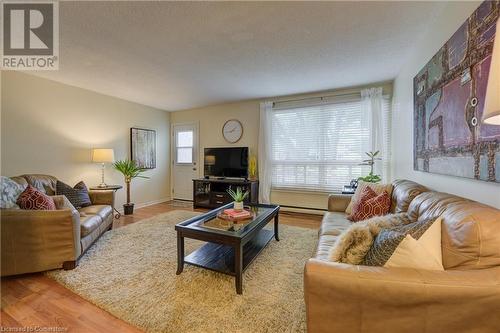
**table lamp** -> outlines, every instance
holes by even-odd
[[[500,29],[498,28],[500,25],[500,17],[496,24],[496,32],[491,60],[488,82],[485,100],[485,104],[482,118],[483,124],[500,125]]]
[[[103,188],[107,186],[104,180],[104,175],[105,163],[113,163],[114,161],[114,153],[113,149],[107,148],[99,148],[97,149],[93,149],[92,154],[92,162],[97,163],[101,163],[102,166],[101,171],[101,184],[98,186]]]
[[[216,159],[217,158],[213,155],[206,155],[205,158],[205,164],[207,167],[208,175],[205,176],[209,176],[212,174],[212,170],[211,170],[213,165],[215,165]]]

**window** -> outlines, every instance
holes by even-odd
[[[181,164],[189,164],[193,163],[193,131],[178,131],[176,139],[176,163]]]
[[[369,167],[359,165],[366,157],[365,152],[370,151],[371,147],[370,117],[362,107],[361,99],[354,99],[308,106],[274,108],[272,113],[271,120],[271,150],[272,188],[295,189],[330,192],[341,190],[344,185],[349,184],[350,180],[365,175],[369,172]],[[384,97],[384,113],[389,112],[389,99]]]

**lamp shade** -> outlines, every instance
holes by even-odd
[[[496,31],[492,54],[485,100],[485,103],[482,120],[485,124],[500,125],[500,29],[498,28],[500,25],[500,17],[496,24]]]
[[[216,159],[214,155],[206,155],[205,158],[205,164],[208,165],[215,165]]]
[[[93,149],[92,154],[92,162],[101,163],[113,163],[114,161],[114,150],[109,148],[100,148],[98,149]]]

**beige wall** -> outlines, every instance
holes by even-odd
[[[449,3],[440,15],[434,25],[430,26],[426,37],[421,40],[419,44],[415,46],[414,52],[404,68],[397,77],[394,84],[393,106],[393,143],[392,154],[393,158],[392,173],[394,178],[406,178],[411,179],[437,190],[455,194],[485,203],[500,208],[500,185],[476,180],[413,171],[413,78],[477,7],[480,2],[461,2],[459,3]]]
[[[91,147],[115,148],[115,159],[129,158],[130,146],[129,130],[131,126],[157,130],[157,168],[148,172],[149,180],[139,179],[132,182],[132,201],[139,205],[169,199],[169,148],[170,114],[164,111],[25,74],[11,71],[3,71],[1,81],[1,158],[1,175],[11,176],[27,173],[38,173],[51,174],[72,185],[82,179],[88,186],[100,184],[100,165],[91,163]],[[108,166],[106,170],[106,183],[111,184],[123,184],[123,179],[119,173]],[[120,207],[125,201],[125,190],[120,190],[117,197],[117,206]]]
[[[240,146],[249,147],[251,154],[258,155],[259,115],[259,100],[251,100],[234,103],[231,103],[176,112],[171,112],[171,124],[179,123],[194,122],[199,123],[199,139],[200,145],[199,162],[203,163],[203,154],[204,148],[211,147],[215,147]],[[294,192],[273,191],[271,194],[271,202],[283,205],[316,208],[326,208],[327,195],[320,193],[307,194]],[[242,124],[244,129],[242,138],[236,144],[231,144],[225,141],[222,135],[222,127],[228,119],[238,119]],[[203,170],[200,166],[200,177],[203,176]]]
[[[171,112],[171,123],[197,122],[199,124],[200,150],[199,162],[203,163],[203,149],[207,147],[248,146],[250,149],[250,154],[258,155],[259,116],[259,100],[250,100],[241,102],[225,104],[175,112]],[[291,206],[321,209],[326,209],[328,194],[324,193],[311,193],[279,191],[271,191],[271,201],[277,204]],[[237,119],[242,123],[244,130],[243,135],[239,142],[232,144],[225,141],[222,135],[222,126],[228,119]],[[204,175],[201,167],[200,169],[200,177]]]
[[[246,146],[250,147],[250,154],[257,154],[258,144],[259,118],[259,101],[242,101],[244,102],[230,103],[221,105],[205,107],[176,112],[171,112],[171,123],[197,122],[199,125],[200,163],[203,161],[203,149],[207,147]],[[236,144],[230,144],[225,141],[222,135],[222,127],[228,119],[237,119],[243,124],[243,136]]]
[[[174,112],[171,113],[171,123],[197,122],[199,125],[200,147],[200,155],[199,160],[201,164],[203,160],[203,148],[210,147],[243,146],[248,146],[250,149],[250,154],[258,155],[259,113],[259,108],[260,100],[250,100],[240,102],[224,104]],[[271,191],[271,201],[277,204],[289,206],[301,207],[319,209],[326,209],[328,193],[285,191]],[[222,135],[222,126],[228,119],[237,119],[242,123],[244,130],[242,138],[239,142],[232,144],[225,141]],[[357,91],[367,86],[324,92],[272,98],[272,100],[282,100],[292,98],[299,98],[320,96],[325,94],[346,93]],[[384,93],[392,93],[392,83],[383,82],[375,85],[384,87]],[[200,167],[200,176],[202,176],[202,171]]]

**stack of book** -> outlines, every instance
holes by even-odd
[[[246,210],[240,210],[230,209],[226,209],[225,211],[224,209],[224,214],[233,219],[241,219],[251,217],[251,212]]]

